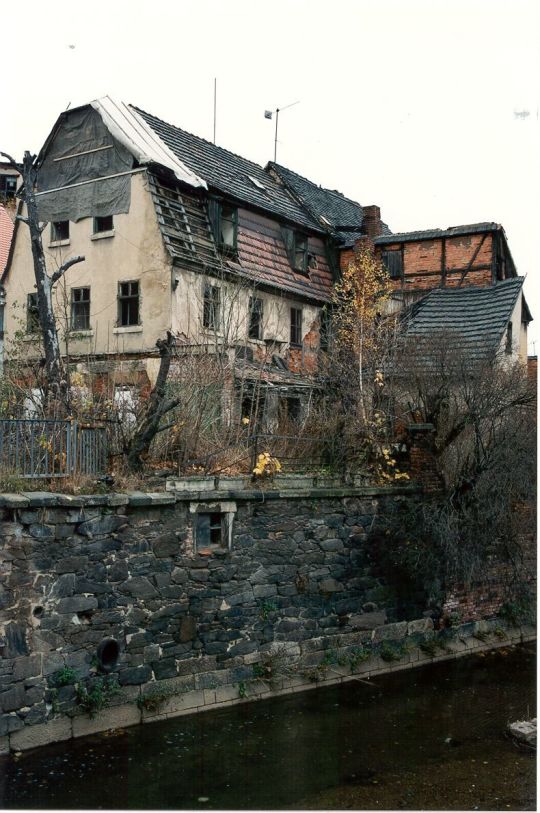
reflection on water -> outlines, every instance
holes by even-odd
[[[452,776],[453,764],[494,764],[505,755],[524,759],[504,736],[506,722],[534,715],[535,657],[531,649],[519,648],[506,652],[477,656],[372,679],[229,708],[70,741],[0,761],[0,803],[7,808],[149,808],[160,809],[287,808],[306,801],[316,807],[318,795],[340,788],[384,785],[386,776],[396,782],[432,771],[440,780]],[[493,781],[503,784],[509,779],[493,770]],[[433,804],[434,808],[452,805]]]

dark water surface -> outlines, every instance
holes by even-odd
[[[519,647],[372,679],[224,709],[75,740],[0,760],[0,804],[6,808],[87,808],[180,809],[338,807],[363,809],[534,809],[534,755],[519,751],[504,735],[506,723],[535,715],[535,653],[531,648]]]

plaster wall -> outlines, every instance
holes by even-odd
[[[76,255],[85,255],[85,261],[70,268],[56,286],[55,306],[63,350],[68,340],[70,354],[83,356],[113,353],[147,353],[155,350],[155,342],[171,327],[171,262],[164,248],[152,199],[148,192],[145,172],[131,175],[131,207],[129,213],[114,215],[113,231],[94,235],[93,218],[84,218],[69,225],[69,240],[52,242],[50,223],[42,234],[48,270],[51,274],[67,259]],[[22,222],[18,228],[12,264],[5,284],[7,300],[6,309],[6,358],[15,345],[20,346],[20,352],[30,358],[36,356],[36,334],[26,334],[26,311],[28,294],[36,290],[28,228]],[[128,327],[118,327],[118,282],[139,280],[140,290],[140,325]],[[90,287],[90,330],[70,332],[70,315],[71,288]],[[21,342],[15,338],[17,333],[22,334]]]

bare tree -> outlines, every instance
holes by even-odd
[[[84,261],[84,256],[76,256],[67,260],[50,275],[47,270],[41,235],[46,225],[40,222],[36,197],[38,174],[37,157],[26,150],[21,166],[9,155],[1,151],[0,153],[22,176],[22,186],[19,194],[26,206],[26,215],[18,215],[17,218],[27,225],[29,230],[34,271],[36,283],[38,312],[45,359],[47,398],[50,408],[53,404],[66,410],[69,404],[69,391],[68,374],[62,359],[52,297],[54,286],[73,265]]]

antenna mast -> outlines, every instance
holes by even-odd
[[[280,111],[285,110],[299,103],[299,101],[297,101],[281,108],[278,108],[274,111],[265,110],[264,115],[266,119],[272,119],[274,112],[275,114],[275,128],[274,151],[274,163],[277,163],[277,154],[278,132],[278,127],[279,115]]]
[[[217,90],[217,78],[214,78],[214,107],[213,114],[214,112],[213,119],[213,143],[216,144],[216,112]]]

